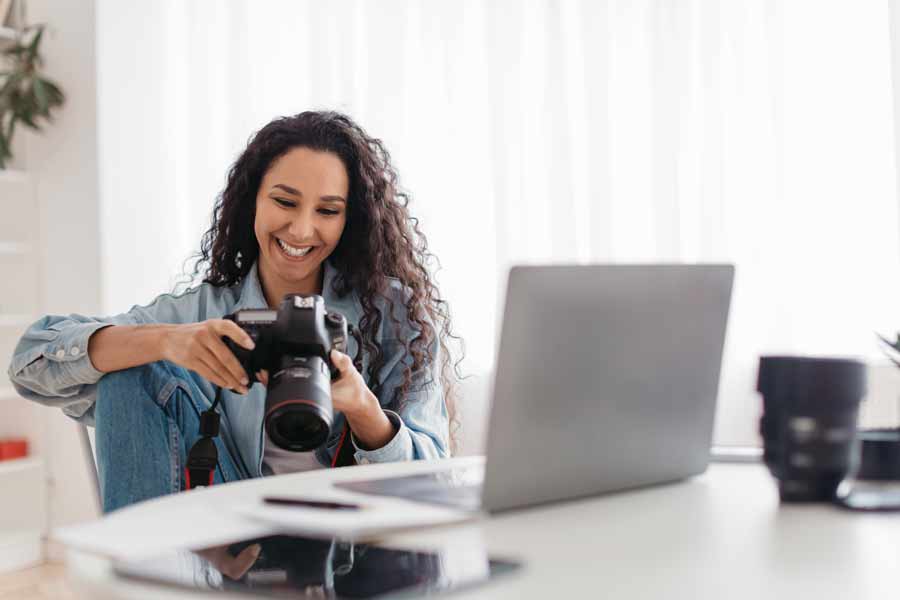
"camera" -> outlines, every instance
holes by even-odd
[[[330,383],[339,377],[339,372],[330,360],[330,350],[335,349],[346,354],[348,333],[347,321],[343,314],[326,311],[324,300],[320,295],[289,294],[284,297],[278,309],[245,309],[225,316],[240,326],[255,342],[254,350],[249,350],[226,338],[222,338],[244,368],[251,383],[257,381],[256,372],[265,369],[269,374],[265,411],[264,427],[272,442],[281,448],[297,452],[310,451],[322,445],[328,437],[333,421],[333,412]]]

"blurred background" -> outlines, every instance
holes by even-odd
[[[869,362],[872,378],[863,418],[873,424],[897,424],[900,381],[877,347],[874,331],[893,336],[900,325],[900,219],[897,190],[897,77],[900,60],[897,7],[884,0],[773,0],[722,2],[718,0],[453,0],[228,1],[16,0],[26,23],[45,23],[44,68],[68,98],[44,133],[17,132],[13,160],[0,175],[0,260],[16,305],[0,316],[0,350],[4,365],[25,325],[44,313],[106,315],[121,312],[174,288],[198,243],[229,167],[253,133],[276,116],[327,108],[347,112],[389,147],[432,250],[441,262],[435,275],[466,346],[462,436],[464,454],[481,452],[507,269],[518,263],[730,262],[738,267],[720,385],[715,441],[727,445],[758,445],[757,422],[762,404],[754,389],[758,356],[769,352],[858,356]],[[97,509],[74,424],[54,410],[28,405],[0,381],[0,436],[24,436],[43,465],[49,527],[90,518]]]

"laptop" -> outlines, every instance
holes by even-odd
[[[600,265],[516,266],[509,271],[502,328],[494,380],[484,466],[460,470],[453,468],[429,474],[354,481],[335,485],[357,492],[393,496],[490,513],[675,481],[702,473],[708,466],[723,346],[734,275],[732,265]]]

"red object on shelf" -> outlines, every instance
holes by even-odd
[[[9,460],[27,457],[28,455],[28,442],[24,439],[0,439],[0,461]]]

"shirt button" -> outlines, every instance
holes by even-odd
[[[80,350],[78,347],[72,347],[70,351],[70,352],[73,356],[77,356],[79,354]]]
[[[65,350],[61,349],[59,349],[55,354],[57,358],[61,358],[60,359],[65,357]]]

